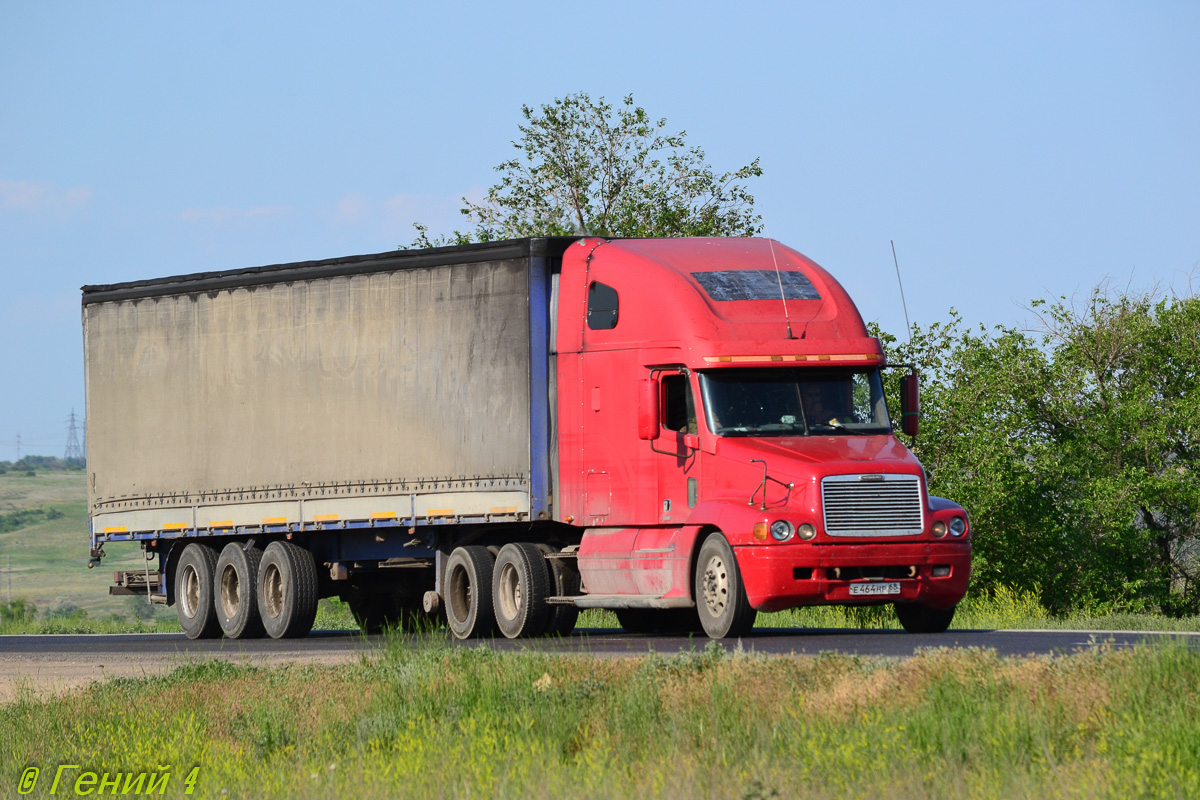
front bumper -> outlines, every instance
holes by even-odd
[[[734,549],[749,601],[754,608],[767,612],[805,605],[848,604],[876,604],[880,602],[918,602],[936,608],[947,608],[959,602],[965,594],[970,575],[971,544],[961,541],[944,542],[816,545],[800,544],[739,546]],[[877,580],[900,583],[900,594],[884,596],[850,595],[851,584],[870,583]],[[933,577],[934,567],[949,567],[949,574],[944,577]],[[885,573],[889,576],[882,579],[859,576]]]

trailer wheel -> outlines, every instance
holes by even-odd
[[[306,550],[290,542],[276,540],[266,547],[260,564],[256,587],[257,605],[266,633],[273,638],[293,638],[305,635],[311,630],[316,615],[318,596],[318,579],[312,555]]]
[[[486,637],[496,629],[492,600],[493,557],[487,548],[479,546],[456,547],[446,562],[444,582],[444,599],[447,623],[454,635],[460,639]]]
[[[568,597],[579,595],[580,581],[578,572],[569,559],[554,558],[546,560],[550,576],[550,589],[555,596]],[[579,610],[575,605],[556,605],[549,605],[545,633],[549,636],[569,636],[578,622]],[[545,544],[537,544],[538,549],[544,554],[555,553],[555,548]]]
[[[175,567],[175,594],[177,613],[182,629],[189,639],[214,638],[222,634],[214,606],[214,575],[216,571],[217,553],[209,546],[193,543],[186,546]]]
[[[699,620],[708,636],[715,639],[740,636],[750,631],[758,613],[749,603],[733,550],[721,533],[713,533],[702,543],[697,560],[694,586]]]
[[[234,542],[227,545],[221,552],[216,564],[214,587],[214,604],[217,618],[222,631],[231,639],[245,639],[262,637],[265,631],[258,607],[256,585],[263,551],[255,546],[246,551],[243,544]]]
[[[545,631],[549,607],[546,602],[550,587],[550,576],[543,553],[535,545],[527,543],[509,543],[502,548],[496,560],[493,575],[493,603],[497,625],[502,633],[510,639],[540,635]]]
[[[947,630],[953,619],[957,606],[952,606],[947,609],[937,609],[915,603],[894,603],[897,616],[904,629],[910,633],[941,633]]]

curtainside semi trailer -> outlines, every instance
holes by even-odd
[[[188,637],[300,636],[311,630],[319,598],[340,596],[367,632],[440,617],[457,637],[568,634],[582,608],[612,608],[627,631],[703,631],[716,638],[745,634],[759,612],[816,604],[892,604],[907,631],[946,630],[969,581],[970,520],[961,506],[928,494],[922,467],[896,434],[917,435],[917,376],[904,375],[898,427],[882,392],[885,355],[841,285],[816,263],[776,241],[752,238],[612,240],[564,236],[358,256],[82,288],[92,567],[112,544],[136,543],[146,555],[145,569],[115,573],[112,591],[174,606]]]

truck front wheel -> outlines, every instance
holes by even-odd
[[[178,618],[183,630],[189,639],[214,638],[222,635],[214,604],[214,576],[216,571],[217,553],[210,547],[196,543],[188,544],[179,559],[175,571],[175,595]]]
[[[288,541],[274,541],[265,548],[260,565],[256,588],[258,609],[267,634],[273,638],[293,638],[306,635],[311,629],[316,615],[318,599],[318,580],[312,555],[306,550]]]
[[[956,605],[946,609],[937,609],[915,603],[896,603],[895,608],[897,616],[903,628],[910,633],[941,633],[947,630],[953,619],[956,609]]]
[[[697,559],[694,590],[699,618],[705,632],[710,637],[716,639],[741,636],[752,629],[757,612],[749,603],[733,550],[721,533],[713,533],[703,542]]]
[[[495,631],[495,619],[492,600],[492,580],[494,559],[487,547],[475,546],[457,547],[447,560],[444,579],[444,595],[447,623],[456,637],[462,639],[484,637]]]

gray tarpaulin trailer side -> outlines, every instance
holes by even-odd
[[[426,566],[484,526],[508,522],[523,528],[553,519],[554,410],[551,324],[554,274],[570,239],[546,238],[342,258],[83,288],[88,468],[93,558],[106,542],[140,541],[159,556],[162,598],[173,601],[172,567],[186,542],[285,537],[303,542],[323,570],[336,578],[368,566]]]

